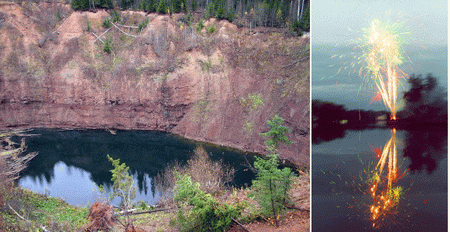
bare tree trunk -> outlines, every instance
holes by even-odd
[[[301,18],[303,14],[304,4],[304,0],[301,0],[302,3],[301,8],[300,18],[297,20],[301,20],[299,19]]]

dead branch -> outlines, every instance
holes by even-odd
[[[246,227],[233,218],[231,218],[233,222],[234,222],[246,231],[249,232],[250,232]]]
[[[240,164],[245,167],[246,167],[252,171],[253,173],[257,173],[258,171],[257,169],[253,167],[245,156],[244,157],[247,164]]]
[[[94,34],[97,38],[97,39],[93,41],[93,45],[97,40],[98,39],[104,43],[100,38],[102,36],[108,32],[112,27],[109,28],[104,32],[98,36],[97,36]]]
[[[91,33],[97,38],[93,43],[97,42],[96,41],[96,40],[100,40],[103,44],[105,42],[98,36],[93,32]]]
[[[129,26],[118,24],[115,25],[127,28],[132,28],[137,29],[140,27],[134,26]]]
[[[112,23],[112,25],[114,25],[119,31],[128,36],[133,37],[137,37],[137,36],[129,34],[120,29],[116,24]]]

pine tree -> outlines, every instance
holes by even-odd
[[[157,8],[157,12],[163,14],[167,13],[168,8],[167,5],[166,0],[159,0],[159,3]]]
[[[291,187],[292,179],[294,176],[290,168],[278,169],[279,163],[277,154],[267,155],[267,159],[257,157],[255,163],[254,162],[255,167],[258,171],[256,180],[253,181],[253,187],[256,191],[256,198],[260,207],[261,205],[263,215],[271,217],[275,219],[285,210],[285,204],[289,201],[288,192]]]
[[[270,137],[270,139],[266,140],[265,143],[267,147],[274,147],[276,150],[282,141],[283,143],[290,144],[291,142],[285,134],[289,132],[289,129],[282,125],[283,121],[285,120],[277,115],[275,115],[272,120],[268,120],[267,123],[270,130],[270,131],[265,133],[261,133],[261,135],[268,137]]]
[[[121,205],[125,211],[126,210],[130,209],[132,205],[132,202],[136,196],[136,187],[133,178],[128,174],[129,167],[124,163],[120,164],[120,159],[115,159],[117,160],[112,159],[108,154],[107,156],[108,160],[111,162],[114,167],[115,168],[109,171],[112,173],[113,189],[113,193],[110,198],[117,196],[121,198]]]
[[[290,130],[280,124],[285,120],[277,115],[275,115],[273,119],[266,122],[271,131],[261,134],[272,138],[266,140],[266,149],[270,152],[265,158],[257,157],[254,166],[258,171],[256,179],[253,182],[253,187],[256,191],[255,195],[258,202],[262,209],[262,213],[266,216],[270,216],[275,219],[278,224],[278,216],[286,209],[285,205],[289,201],[288,192],[291,188],[292,180],[294,176],[290,168],[278,169],[279,161],[277,151],[278,146],[282,143],[290,144],[291,142],[285,134]]]

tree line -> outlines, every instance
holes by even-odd
[[[285,27],[290,26],[293,30],[298,32],[300,30],[309,31],[309,0],[212,0],[72,0],[71,5],[74,10],[84,10],[107,9],[118,8],[124,10],[128,9],[137,10],[141,10],[151,13],[177,13],[181,12],[188,13],[203,13],[205,18],[214,17],[220,19],[226,19],[232,22],[236,21],[239,26],[245,26],[252,27],[256,26],[275,27]]]

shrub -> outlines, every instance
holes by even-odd
[[[105,39],[103,50],[107,53],[110,54],[112,50],[112,46],[111,37],[110,39],[109,37]]]
[[[216,30],[216,29],[215,25],[211,24],[212,25],[208,26],[207,30],[206,28],[207,32],[207,33],[211,34],[215,32]]]
[[[111,21],[114,23],[119,22],[121,18],[121,16],[119,12],[115,9],[111,12],[110,16],[111,14]]]
[[[86,22],[86,31],[88,31],[88,33],[91,29],[90,22],[88,19]]]
[[[111,19],[108,18],[104,20],[102,24],[102,25],[104,28],[108,28],[112,27]]]
[[[213,162],[203,147],[197,147],[194,151],[194,155],[188,162],[187,167],[187,171],[194,180],[194,181],[199,182],[203,190],[209,193],[213,193],[218,191],[224,188],[226,184],[232,182],[235,172],[234,168],[225,165],[221,162]]]
[[[235,172],[234,168],[228,166],[219,161],[220,162],[213,162],[205,150],[201,147],[197,147],[194,151],[194,156],[188,161],[186,166],[182,167],[179,163],[166,167],[163,174],[158,174],[156,179],[157,187],[164,192],[171,193],[176,181],[176,173],[187,174],[196,182],[200,184],[202,190],[208,193],[214,193],[225,188],[226,184],[230,183],[233,179]]]
[[[140,23],[139,22],[138,30],[141,31],[145,28],[146,28],[149,22],[149,20],[147,17],[145,20]]]
[[[213,60],[209,59],[208,60],[204,62],[200,60],[198,60],[200,64],[202,72],[203,71],[210,72],[213,66],[212,61]]]
[[[240,215],[241,208],[224,203],[222,203],[215,199],[210,195],[201,190],[199,182],[194,183],[189,175],[178,175],[175,190],[174,199],[179,208],[177,212],[176,220],[172,222],[177,226],[180,231],[224,231],[231,225],[232,219]]]
[[[203,23],[203,20],[200,20],[197,24],[197,25],[196,29],[199,34],[204,27],[205,27]]]
[[[155,178],[156,186],[157,191],[161,193],[162,198],[173,198],[173,189],[175,185],[176,181],[176,173],[184,173],[184,169],[183,171],[182,168],[181,164],[176,161],[174,163],[165,167],[163,172],[157,174]]]
[[[250,109],[256,110],[257,109],[261,106],[264,105],[264,102],[259,93],[249,93],[248,96],[248,98],[242,98],[242,96],[239,100],[240,103],[245,109],[247,111]]]
[[[301,24],[300,21],[296,20],[291,24],[291,25],[290,29],[292,34],[296,35],[297,36],[302,36],[303,34],[303,32],[301,28]]]

